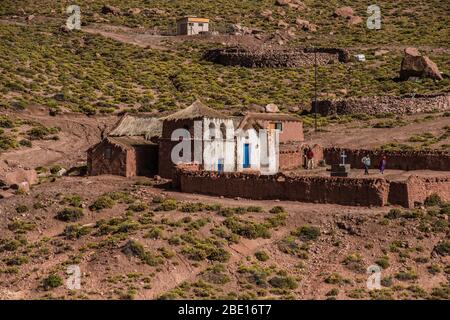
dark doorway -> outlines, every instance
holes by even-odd
[[[158,145],[144,145],[134,146],[135,150],[136,158],[136,174],[139,176],[153,176],[158,174]]]

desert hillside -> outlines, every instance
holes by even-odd
[[[238,46],[250,50],[295,50],[314,47],[344,50],[350,58],[346,62],[336,61],[319,65],[317,83],[319,100],[383,97],[443,97],[448,100],[450,85],[449,7],[447,1],[389,0],[378,1],[382,11],[382,30],[367,29],[367,1],[229,0],[205,1],[182,0],[77,1],[82,13],[82,30],[67,30],[65,9],[73,1],[2,0],[0,6],[0,299],[408,299],[449,299],[450,261],[450,203],[433,195],[415,208],[347,206],[286,201],[250,200],[174,192],[168,181],[157,177],[86,176],[86,150],[103,139],[124,113],[163,116],[188,106],[197,99],[229,116],[262,111],[269,103],[302,120],[306,143],[332,147],[394,151],[448,152],[450,148],[450,111],[444,107],[402,112],[331,114],[314,116],[310,111],[314,94],[315,68],[310,63],[300,67],[247,67],[215,63],[205,59],[205,51]],[[420,78],[404,81],[399,80],[402,61],[408,47],[415,47],[437,65],[442,79]],[[194,36],[174,36],[175,18],[186,15],[210,17],[213,34]],[[367,268],[375,264],[381,267],[381,290],[367,290]],[[66,288],[67,267],[75,265],[81,269],[81,289],[73,291]],[[23,189],[16,181],[6,182],[7,175],[18,172],[34,184]],[[425,168],[420,174],[448,178],[448,171],[433,172]],[[350,5],[353,13],[346,17],[335,10]],[[412,173],[394,171],[387,174],[403,178]],[[325,167],[310,174],[330,175]],[[363,177],[363,170],[354,169],[352,176]],[[365,54],[365,61],[354,60],[356,54]]]

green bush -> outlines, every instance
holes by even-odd
[[[128,208],[126,209],[128,210],[136,212],[140,212],[144,211],[148,209],[148,205],[144,203],[140,202],[136,203],[130,204]]]
[[[264,261],[262,262],[269,260],[269,255],[264,251],[257,251],[256,253],[255,251],[255,257],[260,261]]]
[[[385,218],[393,220],[393,219],[397,219],[401,217],[402,215],[402,211],[399,209],[391,209],[385,216]]]
[[[229,217],[224,221],[224,225],[234,233],[249,239],[264,238],[270,238],[270,234],[268,229],[265,224],[255,223],[250,221],[238,219],[233,217]]]
[[[297,282],[294,278],[287,276],[275,276],[268,281],[271,286],[280,289],[290,289],[292,290],[297,288],[298,286]]]
[[[434,247],[434,251],[443,256],[449,256],[450,254],[450,241],[448,240],[444,240],[438,244]]]
[[[320,237],[320,229],[317,227],[308,225],[304,225],[299,228],[291,234],[300,238],[300,239],[304,241],[315,240]]]
[[[42,284],[43,288],[47,291],[58,287],[62,285],[63,283],[63,281],[61,277],[56,274],[50,274],[47,278],[43,279]]]
[[[74,222],[79,220],[84,217],[83,210],[80,208],[68,207],[61,210],[63,211],[58,212],[55,218],[58,220],[66,222]]]
[[[99,197],[89,208],[91,211],[99,211],[103,209],[111,208],[114,206],[115,202],[111,197],[107,196],[103,196]]]
[[[172,211],[177,209],[177,201],[174,199],[164,199],[160,204],[155,210],[156,211]]]
[[[68,239],[78,239],[85,235],[89,234],[91,230],[92,229],[88,227],[84,227],[79,224],[74,224],[66,226],[63,232],[63,236]]]
[[[426,198],[424,202],[425,206],[429,207],[432,206],[438,206],[442,204],[442,201],[439,195],[435,193],[432,194]]]
[[[274,207],[268,212],[276,214],[285,212],[285,209],[281,206],[276,206]]]
[[[28,211],[28,207],[25,205],[18,205],[16,208],[16,212],[19,213],[23,213]]]

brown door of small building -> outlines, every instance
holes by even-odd
[[[136,174],[139,176],[153,176],[158,174],[158,145],[141,145],[139,146],[135,146],[136,160]]]

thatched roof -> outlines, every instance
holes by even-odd
[[[240,129],[246,130],[252,127],[256,129],[264,127],[261,121],[280,121],[278,122],[290,121],[301,122],[302,120],[296,117],[287,114],[279,113],[248,113],[241,121],[238,127]]]
[[[142,136],[148,139],[155,137],[160,137],[162,133],[162,121],[159,119],[149,115],[141,114],[137,115],[131,114],[127,114],[122,117],[118,123],[107,136],[118,137],[126,136],[130,137],[137,136]]]
[[[167,121],[190,120],[205,118],[213,118],[224,119],[229,118],[223,114],[218,111],[208,107],[201,102],[202,101],[196,100],[193,104],[186,108],[168,116],[162,119]]]

